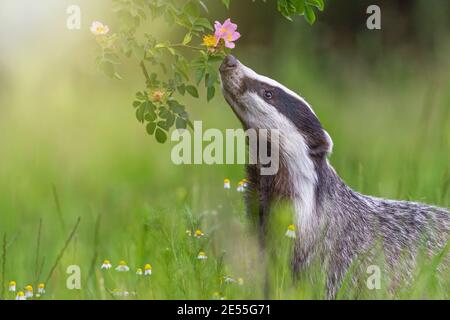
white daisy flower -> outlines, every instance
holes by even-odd
[[[138,276],[143,275],[143,270],[140,268],[138,268],[136,272],[136,275],[140,275]]]
[[[152,273],[152,268],[151,264],[146,264],[144,267],[144,275],[151,275]]]
[[[296,238],[295,226],[292,223],[290,226],[289,224],[287,231],[286,230],[285,236],[289,238],[294,238],[292,239]]]
[[[9,282],[8,291],[13,292],[17,291],[16,290],[16,283],[15,281],[11,281]]]
[[[111,269],[112,267],[112,265],[110,261],[108,260],[104,260],[101,266],[101,269]]]
[[[236,283],[236,280],[234,278],[227,276],[224,277],[224,282],[227,283]]]
[[[24,292],[22,291],[20,291],[17,293],[16,300],[26,300],[26,297]]]
[[[112,292],[113,295],[119,297],[127,297],[131,295],[131,294],[133,294],[128,291],[121,289],[114,289]]]
[[[116,271],[121,272],[128,272],[130,269],[127,265],[125,261],[121,260],[123,261],[120,261],[118,266],[115,269]]]
[[[91,26],[90,29],[91,32],[95,35],[106,35],[109,31],[109,27],[98,21],[94,21]]]
[[[28,298],[32,298],[33,296],[33,287],[31,285],[27,285],[25,288],[25,297]]]
[[[239,192],[243,192],[245,191],[244,182],[241,180],[238,184],[237,191]]]
[[[224,189],[229,189],[231,188],[231,184],[229,179],[224,179]]]
[[[204,233],[199,229],[197,229],[194,234],[195,239],[196,238],[200,238],[204,236]]]
[[[207,257],[204,251],[200,251],[198,254],[197,259],[202,260],[206,260],[207,258]]]
[[[41,295],[45,293],[45,285],[44,283],[40,283],[38,286],[38,293]]]

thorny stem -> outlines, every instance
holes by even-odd
[[[140,63],[140,66],[145,77],[147,82],[150,82],[151,80],[146,67],[144,62],[143,59]]]
[[[181,44],[171,44],[167,46],[170,47],[180,47],[187,48],[195,50],[199,50],[200,51],[205,49],[200,47],[188,45],[183,44],[179,43]]]
[[[187,48],[189,49],[201,51],[205,49],[200,47],[188,45],[180,43],[176,43],[178,44],[171,44],[166,46],[169,47],[178,47]],[[145,77],[147,82],[150,82],[150,77],[147,69],[145,65],[144,60],[141,60],[140,65],[140,66]],[[145,57],[144,58],[145,60]]]

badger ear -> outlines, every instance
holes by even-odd
[[[327,146],[327,150],[326,151],[327,155],[331,154],[333,150],[333,142],[331,138],[331,137],[326,130],[323,130],[325,137]]]
[[[319,144],[310,150],[310,154],[316,156],[327,156],[332,153],[333,147],[333,142],[330,136],[326,130],[322,129],[323,133],[323,136]]]

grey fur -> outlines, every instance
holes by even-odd
[[[313,180],[291,171],[297,168],[289,163],[293,158],[282,145],[280,149],[281,164],[278,173],[273,176],[261,176],[257,165],[248,165],[247,172],[250,187],[247,198],[249,211],[255,211],[259,224],[261,251],[265,251],[265,240],[267,217],[274,201],[285,199],[302,208],[301,195],[295,190],[295,186],[309,183],[313,184],[314,196],[308,204],[312,209],[308,218],[308,225],[300,232],[295,245],[292,267],[295,276],[301,273],[317,258],[327,270],[327,298],[335,297],[349,268],[359,262],[359,274],[365,273],[367,266],[377,262],[380,254],[379,245],[385,261],[385,268],[383,274],[391,276],[391,284],[392,288],[404,281],[409,281],[415,269],[417,260],[422,251],[429,257],[443,252],[449,240],[450,230],[450,213],[445,209],[413,202],[387,200],[363,195],[354,191],[343,182],[329,163],[327,157],[331,151],[332,143],[312,110],[304,100],[270,79],[258,75],[243,65],[233,57],[229,55],[221,66],[221,77],[224,96],[245,127],[260,129],[265,125],[267,114],[258,118],[253,103],[248,94],[252,92],[260,96],[252,96],[262,105],[272,106],[271,112],[281,112],[286,123],[277,125],[288,128],[295,128],[297,135],[285,135],[285,139],[300,137],[298,145],[309,150],[308,157],[302,160],[313,163]],[[261,92],[272,86],[278,97],[264,102]],[[440,270],[446,272],[450,259],[450,254],[444,257]],[[357,285],[357,271],[351,284]],[[268,283],[266,283],[266,293],[268,293]]]

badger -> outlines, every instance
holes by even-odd
[[[228,54],[220,66],[220,74],[223,96],[245,129],[266,130],[278,129],[279,135],[279,169],[274,175],[261,175],[260,164],[250,164],[246,167],[248,184],[246,199],[248,211],[256,214],[261,256],[267,261],[264,252],[266,245],[267,223],[273,204],[283,199],[292,204],[298,235],[293,249],[292,270],[294,280],[316,260],[326,269],[326,298],[335,298],[349,269],[359,262],[362,272],[366,273],[365,266],[377,263],[379,254],[384,256],[383,272],[392,276],[391,286],[406,280],[412,276],[419,256],[445,255],[439,265],[449,266],[448,246],[450,227],[450,215],[447,209],[414,202],[387,200],[361,194],[351,189],[338,175],[327,159],[333,148],[332,139],[322,126],[311,106],[301,97],[274,80],[258,74],[244,65],[233,56]],[[269,283],[266,277],[264,291],[266,299],[269,294]],[[350,283],[357,283],[356,271]]]

